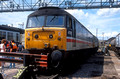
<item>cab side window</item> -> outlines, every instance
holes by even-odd
[[[69,28],[72,29],[72,20],[73,19],[69,18]]]
[[[76,22],[73,18],[73,28],[72,26],[73,30],[73,37],[76,38]]]
[[[71,18],[67,16],[67,36],[72,37],[73,33],[72,35],[73,28],[72,30],[72,18]]]
[[[72,19],[69,17],[67,17],[67,27],[68,29],[72,29]]]

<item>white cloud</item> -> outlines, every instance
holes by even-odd
[[[88,17],[89,14],[84,12],[83,10],[66,10],[67,12],[73,15],[75,16],[73,17],[76,17],[78,19],[85,19],[83,18]]]
[[[97,11],[97,15],[102,16],[106,16],[106,17],[115,15],[115,14],[120,12],[120,9],[118,8],[115,8],[111,9],[100,9]]]
[[[98,37],[103,37],[104,34],[104,37],[111,38],[109,37],[114,37],[119,33],[116,31],[112,31],[114,32],[110,32],[99,34],[98,33]]]

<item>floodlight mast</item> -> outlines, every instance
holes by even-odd
[[[34,11],[41,7],[47,7],[51,6],[58,7],[65,9],[91,9],[106,8],[120,8],[120,0],[0,0],[0,12],[12,12],[27,11]]]

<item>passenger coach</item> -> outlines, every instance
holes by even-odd
[[[8,26],[6,25],[0,25],[0,43],[2,39],[5,39],[9,41],[14,40],[16,41],[14,42],[20,42],[20,34],[23,34],[24,32],[24,30],[22,29],[17,28]]]
[[[28,16],[27,26],[25,32],[25,46],[26,50],[33,54],[34,53],[43,55],[47,56],[47,61],[42,60],[44,59],[39,60],[46,63],[43,64],[42,62],[40,66],[49,68],[51,67],[55,68],[59,67],[60,63],[64,61],[66,59],[70,57],[74,57],[74,56],[79,54],[79,57],[84,57],[88,55],[92,54],[97,51],[98,47],[98,39],[89,31],[74,17],[70,14],[62,9],[54,7],[44,7],[46,8],[41,8],[38,10],[34,12]],[[87,50],[94,51],[92,52],[82,53],[86,50]],[[74,51],[76,52],[73,52]]]

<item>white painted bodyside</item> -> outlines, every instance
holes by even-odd
[[[68,42],[67,40],[67,50],[77,50],[84,49],[93,48],[93,43],[88,41],[83,41],[85,40],[78,39],[71,37],[67,37],[66,41],[67,39],[71,39],[71,43],[70,41]],[[81,41],[86,43],[78,43],[77,41]],[[72,40],[77,40],[75,41],[77,42],[72,42]],[[90,44],[85,44],[88,43]],[[75,44],[76,44],[76,45],[75,46]]]

